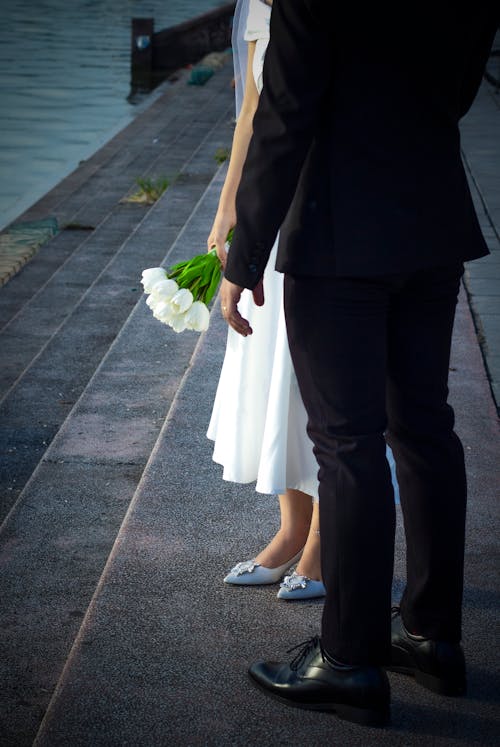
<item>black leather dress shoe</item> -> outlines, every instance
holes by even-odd
[[[390,687],[386,673],[380,668],[368,666],[348,666],[331,662],[322,648],[319,638],[315,637],[300,645],[301,649],[291,663],[257,662],[250,667],[249,674],[255,684],[261,688],[266,694],[290,706],[313,710],[334,712],[341,719],[368,726],[386,726],[390,719]]]
[[[412,675],[418,683],[436,693],[449,696],[459,696],[466,694],[466,674],[464,654],[460,644],[434,640],[411,634],[407,631],[402,620],[399,607],[394,607],[393,611],[391,645],[391,664],[385,668],[391,671]]]

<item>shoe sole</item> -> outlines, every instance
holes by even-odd
[[[418,684],[427,689],[437,694],[449,697],[459,697],[466,694],[466,681],[459,683],[434,676],[412,667],[396,666],[385,666],[387,671],[408,675],[413,677]]]
[[[320,599],[325,597],[325,594],[318,594],[300,595],[292,596],[292,593],[288,593],[280,596],[278,592],[277,598],[282,601],[288,602],[299,601],[307,601],[315,599]]]
[[[383,710],[377,709],[366,709],[335,703],[320,703],[320,704],[297,701],[286,698],[266,688],[249,674],[250,681],[254,686],[266,695],[283,704],[292,707],[308,710],[333,713],[340,719],[346,721],[360,725],[378,728],[382,728],[390,725],[390,706]]]
[[[242,582],[238,581],[233,581],[224,579],[223,581],[226,585],[231,586],[256,586],[254,587],[263,586],[267,586],[279,584],[282,577],[280,575],[280,578],[276,580],[266,581],[246,581]]]

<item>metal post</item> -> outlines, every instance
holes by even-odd
[[[131,46],[131,85],[133,90],[150,90],[152,86],[153,48],[154,18],[132,18]]]

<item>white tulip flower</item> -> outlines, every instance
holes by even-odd
[[[215,250],[194,256],[186,261],[178,262],[169,268],[155,267],[143,270],[141,282],[147,296],[146,303],[156,319],[169,326],[178,333],[186,329],[202,333],[209,327],[210,315],[208,306],[215,293],[222,274],[222,267]]]
[[[176,316],[175,312],[170,303],[162,301],[158,301],[152,309],[154,317],[163,323],[170,324],[173,318]]]
[[[152,290],[152,288],[158,281],[166,279],[166,272],[164,268],[158,267],[145,269],[142,273],[142,277],[141,282],[144,288],[144,292],[149,294]]]
[[[171,319],[169,323],[173,330],[177,333],[184,331],[187,327],[186,322],[186,313],[179,313],[174,315]]]
[[[172,298],[170,302],[176,314],[182,314],[188,310],[193,303],[194,299],[192,293],[188,289],[184,288],[180,288],[175,294]]]
[[[192,330],[200,332],[205,331],[209,325],[210,315],[207,307],[202,301],[195,301],[187,311],[186,314],[186,328]]]
[[[179,289],[178,285],[174,279],[165,278],[158,281],[152,286],[151,294],[158,300],[169,302]]]

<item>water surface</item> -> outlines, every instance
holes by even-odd
[[[156,30],[161,30],[225,3],[221,0],[2,0],[2,21],[0,31],[0,228],[4,227],[75,168],[81,160],[89,156],[136,115],[138,107],[127,101],[130,91],[130,30],[132,17],[154,17]]]

